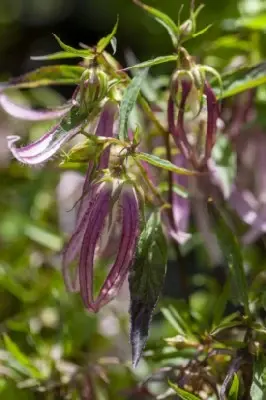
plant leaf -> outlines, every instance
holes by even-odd
[[[78,58],[79,56],[73,53],[68,52],[64,51],[60,51],[55,53],[45,55],[35,56],[30,56],[31,60],[37,61],[50,60],[55,60],[73,58]]]
[[[245,67],[238,69],[234,71],[221,76],[223,83],[223,90],[221,94],[219,87],[217,83],[217,79],[215,78],[211,81],[211,85],[218,97],[218,99],[221,99],[235,95],[242,92],[256,87],[266,83],[266,62],[262,62],[258,64],[250,67]]]
[[[88,49],[76,49],[62,42],[60,38],[56,35],[54,33],[54,36],[57,41],[62,49],[66,52],[74,55],[79,57],[86,58],[92,55],[92,50]]]
[[[193,175],[197,174],[197,172],[185,169],[185,168],[178,167],[169,161],[161,158],[157,156],[146,153],[140,152],[134,154],[134,158],[135,157],[140,160],[145,161],[153,165],[166,170],[182,175]]]
[[[98,53],[102,53],[108,45],[110,42],[113,48],[113,53],[117,52],[116,51],[116,41],[113,40],[115,35],[117,31],[119,19],[117,16],[117,20],[115,25],[111,33],[105,37],[101,38],[98,42],[96,46],[96,49]]]
[[[171,388],[175,391],[182,400],[200,400],[200,398],[191,393],[186,391],[186,390],[180,388],[176,385],[169,381],[169,384]]]
[[[5,345],[6,348],[13,357],[16,362],[21,365],[25,371],[30,376],[37,379],[43,378],[39,370],[31,363],[30,358],[27,357],[12,340],[9,336],[5,335],[3,337]]]
[[[140,358],[148,337],[149,328],[153,312],[164,283],[167,259],[167,245],[162,228],[159,213],[153,213],[150,217],[139,239],[135,261],[130,273],[129,278],[130,298],[131,332],[130,336],[132,348],[132,359],[134,368],[138,363]]]
[[[127,87],[125,91],[121,102],[119,118],[119,125],[118,136],[120,140],[124,141],[128,140],[128,122],[129,116],[137,100],[143,80],[144,80],[147,74],[148,70],[144,69],[135,76]]]
[[[233,379],[228,395],[228,400],[238,400],[239,389],[239,385],[240,385],[238,376],[235,372],[234,375]]]
[[[227,222],[221,210],[217,210],[219,209],[212,204],[210,208],[211,213],[214,218],[214,224],[216,231],[217,237],[224,255],[229,265],[234,281],[238,294],[239,301],[244,305],[245,311],[248,316],[250,315],[248,299],[248,291],[246,279],[243,264],[243,260],[239,244],[235,236]]]
[[[178,43],[178,40],[179,30],[174,21],[167,15],[157,9],[147,5],[138,0],[133,0],[135,4],[139,6],[149,13],[152,17],[166,29],[172,40],[173,45],[176,47]]]
[[[78,84],[81,76],[85,69],[84,67],[79,66],[57,65],[51,66],[45,66],[20,76],[12,79],[7,83],[0,84],[0,92],[10,88],[32,88],[42,86],[54,85],[71,84]]]
[[[168,55],[164,56],[161,56],[157,57],[154,59],[140,63],[137,64],[129,67],[124,68],[123,71],[125,71],[136,68],[144,68],[153,66],[168,62],[177,61],[177,55]]]
[[[266,21],[266,13],[261,13],[258,15],[247,17],[241,18],[236,21],[237,26],[259,31],[259,30],[264,31],[265,31]]]
[[[265,400],[266,386],[266,359],[265,355],[261,355],[255,360],[254,364],[253,375],[253,381],[251,386],[250,395],[252,400]]]

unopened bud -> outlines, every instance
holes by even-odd
[[[86,80],[84,84],[85,88],[85,94],[86,102],[94,103],[97,102],[101,101],[106,95],[108,90],[108,77],[105,72],[104,72],[100,70],[92,70],[91,73],[90,77]]]
[[[77,99],[83,107],[87,110],[89,110],[102,100],[104,99],[107,94],[108,90],[108,77],[106,73],[98,69],[92,68],[92,69],[85,71],[81,79],[79,94],[78,93]]]
[[[189,19],[185,21],[180,27],[180,33],[181,37],[185,37],[190,36],[193,32],[193,22]]]
[[[76,145],[71,149],[67,155],[66,162],[82,162],[96,159],[98,154],[101,152],[103,145],[102,143],[97,143],[96,141],[89,138],[83,142]]]

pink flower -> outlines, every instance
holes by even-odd
[[[80,291],[85,306],[90,310],[96,312],[104,305],[110,301],[116,296],[126,277],[134,258],[139,230],[139,208],[138,199],[134,187],[120,180],[116,180],[112,182],[92,183],[86,200],[86,208],[83,203],[83,210],[78,219],[76,229],[64,251],[63,262],[63,269],[66,285],[70,291]],[[114,222],[120,223],[120,237],[118,238],[115,259],[96,299],[94,299],[94,267],[96,262],[101,259],[102,252],[111,240],[112,226]],[[71,272],[71,263],[78,258],[78,268],[73,275]],[[105,234],[105,241],[104,246],[101,240]]]

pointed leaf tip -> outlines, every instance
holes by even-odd
[[[134,77],[126,89],[123,96],[121,104],[120,109],[119,125],[118,136],[120,140],[124,141],[128,140],[128,122],[129,116],[133,108],[137,101],[138,96],[143,82],[147,75],[148,69],[143,69]]]
[[[117,19],[116,24],[115,24],[113,29],[110,34],[105,37],[101,38],[97,44],[96,47],[98,53],[102,53],[109,44],[110,43],[112,47],[113,51],[113,54],[115,54],[117,45],[117,41],[116,40],[115,35],[117,31],[119,20],[119,16],[117,16]]]

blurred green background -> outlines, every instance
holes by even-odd
[[[151,368],[143,360],[137,370],[132,371],[130,364],[130,347],[128,341],[127,292],[126,288],[113,303],[95,316],[84,311],[79,295],[69,294],[65,290],[60,270],[60,249],[73,224],[73,216],[69,210],[75,198],[79,178],[74,174],[64,175],[54,163],[49,163],[46,168],[27,168],[12,160],[7,150],[5,137],[9,134],[19,134],[26,140],[33,140],[50,126],[46,123],[30,124],[15,120],[0,111],[0,334],[0,399],[81,399],[122,399],[145,398],[144,394],[137,398],[136,382],[148,374]],[[46,63],[33,61],[29,57],[58,51],[58,46],[51,33],[57,34],[66,44],[77,46],[80,41],[91,46],[102,36],[110,31],[119,15],[118,42],[118,58],[125,65],[125,51],[130,48],[140,60],[171,53],[171,43],[163,28],[129,0],[0,0],[0,80],[24,73]],[[213,57],[218,55],[208,51],[212,42],[220,37],[223,33],[233,31],[236,18],[266,10],[266,1],[204,0],[205,7],[199,19],[199,29],[213,23],[204,40],[201,38],[188,42],[188,50],[200,57]],[[41,106],[60,104],[71,94],[73,88],[46,89],[29,90],[23,101]],[[185,20],[188,16],[189,1],[163,0],[146,2],[169,14],[173,19],[177,19],[180,6],[184,4],[182,15]],[[162,337],[174,334],[171,327],[159,319],[152,328],[150,346],[156,347]],[[170,285],[164,290],[169,294],[180,296],[178,272],[174,263],[170,270],[168,282],[176,280],[176,287]],[[155,73],[168,73],[171,66],[154,68]],[[212,291],[214,297],[217,288],[214,284]],[[208,306],[205,300],[201,308]]]

